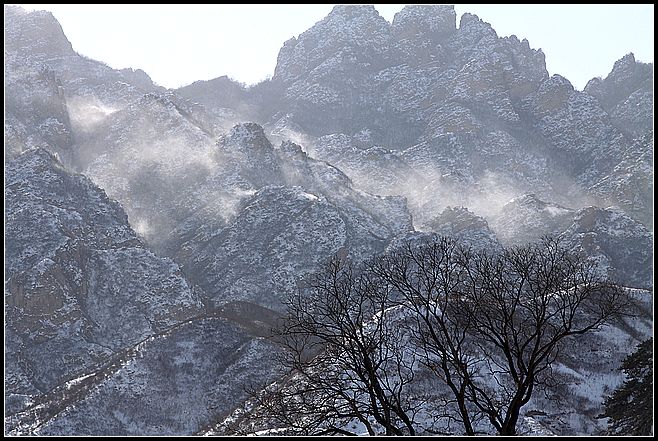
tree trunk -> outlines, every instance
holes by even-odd
[[[508,413],[508,417],[502,426],[499,434],[506,436],[516,436],[516,426],[519,416],[520,410],[520,406],[515,403],[513,403]]]
[[[470,417],[466,408],[463,398],[458,400],[458,404],[464,427],[467,435],[470,436],[474,436],[475,434],[472,425],[470,421]]]

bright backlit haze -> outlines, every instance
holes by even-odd
[[[104,62],[114,68],[140,68],[147,72],[156,83],[172,89],[199,80],[206,80],[225,75],[247,84],[253,84],[272,75],[278,52],[284,41],[305,31],[331,11],[333,5],[314,5],[20,5],[29,10],[49,10],[58,19],[75,50],[84,55]],[[597,76],[606,77],[615,61],[631,51],[639,62],[653,62],[654,5],[455,5],[458,27],[461,15],[466,12],[474,13],[493,26],[499,36],[516,35],[520,39],[527,38],[532,48],[541,48],[545,54],[548,72],[568,78],[577,89],[582,89],[589,79]],[[388,22],[404,6],[400,4],[374,5]]]

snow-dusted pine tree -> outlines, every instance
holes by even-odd
[[[610,418],[608,432],[615,435],[651,435],[653,431],[653,406],[652,402],[653,378],[653,339],[651,338],[641,343],[635,351],[624,359],[622,367],[628,379],[605,401],[605,416]]]

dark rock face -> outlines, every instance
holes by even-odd
[[[432,110],[432,104],[450,97],[450,92],[457,88],[456,98],[467,98],[479,93],[505,102],[494,107],[500,115],[511,112],[509,100],[518,98],[536,88],[536,83],[547,76],[542,53],[530,49],[526,40],[522,44],[516,37],[499,40],[490,25],[467,13],[462,19],[458,30],[455,26],[455,14],[453,6],[408,6],[398,13],[390,26],[372,7],[341,6],[335,8],[329,16],[296,39],[286,43],[280,52],[273,80],[280,80],[286,89],[283,104],[308,134],[323,135],[341,131],[351,136],[364,129],[372,132],[374,141],[390,148],[402,149],[416,143]],[[320,113],[332,116],[324,123],[317,117]],[[502,90],[496,91],[493,83]]]
[[[5,384],[9,394],[30,394],[36,390],[44,392],[125,346],[134,344],[151,334],[200,313],[202,306],[198,293],[181,274],[178,266],[170,260],[157,257],[146,248],[130,227],[125,213],[85,176],[69,174],[51,154],[41,149],[28,150],[6,165],[7,176],[5,195],[7,203],[6,249],[6,289],[7,327],[13,333],[7,351],[12,353],[16,359],[6,367],[15,380]]]
[[[571,225],[561,234],[575,250],[582,252],[590,258],[598,262],[601,269],[607,276],[625,286],[650,289],[653,287],[652,269],[653,254],[652,247],[653,234],[646,229],[642,224],[633,220],[621,210],[614,208],[603,209],[595,207],[588,207],[577,212]]]
[[[214,419],[226,414],[245,396],[243,384],[264,382],[276,375],[275,348],[257,335],[267,331],[250,325],[254,313],[264,318],[267,310],[248,313],[235,308],[208,313],[201,301],[203,292],[191,285],[173,261],[152,254],[133,231],[122,208],[82,175],[71,175],[49,152],[33,148],[7,164],[7,272],[5,304],[6,312],[6,389],[9,414],[8,429],[11,433],[98,435],[135,434],[192,434]],[[264,367],[249,369],[258,360]]]
[[[48,148],[63,158],[71,157],[72,131],[65,94],[61,84],[55,73],[46,65],[6,52],[5,63],[5,146],[7,158],[12,158],[24,151],[34,147]]]
[[[74,54],[71,44],[66,37],[59,23],[51,13],[46,11],[37,11],[29,13],[17,6],[6,5],[4,9],[5,19],[5,51],[16,52],[20,56],[35,56],[44,58],[48,55],[69,56]]]
[[[463,244],[470,247],[474,250],[494,250],[499,249],[501,245],[496,235],[491,229],[485,219],[476,215],[463,207],[448,207],[436,217],[426,224],[426,228],[439,235],[451,237]]]
[[[189,85],[177,89],[177,94],[184,98],[195,99],[201,104],[207,107],[211,108],[215,106],[219,103],[225,108],[238,108],[246,98],[246,92],[243,86],[225,76],[206,81],[197,81]]]
[[[404,57],[404,61],[411,65],[417,65],[436,60],[436,47],[450,38],[456,31],[456,14],[452,5],[434,5],[430,6],[420,5],[405,6],[405,7],[395,15],[391,27],[391,31]]]
[[[652,84],[653,72],[653,64],[647,64],[636,61],[633,53],[629,53],[615,63],[613,69],[605,79],[595,78],[589,81],[583,91],[597,98],[601,104],[612,117],[615,124],[619,129],[634,137],[642,135],[652,127],[653,88]]]

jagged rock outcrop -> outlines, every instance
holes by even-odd
[[[642,136],[634,140],[632,144],[623,152],[621,161],[615,165],[611,172],[589,187],[589,191],[594,195],[610,204],[614,203],[623,208],[625,212],[648,228],[653,232],[653,179],[654,175],[653,168],[653,149],[654,139],[652,129]]]
[[[281,80],[286,88],[284,106],[292,112],[296,120],[309,134],[322,135],[336,132],[335,125],[341,132],[351,135],[363,130],[371,130],[374,141],[391,148],[402,148],[415,144],[437,103],[443,99],[474,99],[485,105],[495,100],[489,111],[508,119],[516,119],[511,103],[536,88],[537,82],[547,77],[542,53],[530,49],[527,41],[520,42],[515,37],[499,39],[491,26],[467,13],[462,19],[458,30],[455,25],[455,12],[452,6],[406,6],[389,25],[372,7],[341,6],[335,8],[329,16],[296,39],[286,43],[280,52],[273,80]],[[332,121],[322,122],[317,116],[321,113],[333,115]],[[307,100],[305,91],[315,91]],[[406,124],[403,131],[398,124]],[[322,34],[322,43],[317,42]]]
[[[208,181],[208,188],[222,188],[236,196],[232,214],[223,228],[211,230],[205,225],[203,216],[194,216],[173,234],[180,234],[180,245],[174,257],[184,265],[187,273],[207,291],[213,302],[232,300],[247,300],[279,310],[285,296],[295,289],[298,279],[317,270],[334,254],[342,250],[357,259],[363,259],[383,249],[395,235],[411,230],[411,220],[403,198],[374,196],[352,188],[352,183],[341,171],[326,163],[309,157],[300,146],[290,142],[283,142],[277,149],[272,146],[259,125],[243,124],[235,127],[219,141],[217,169]]]
[[[597,262],[602,272],[613,280],[625,286],[650,289],[654,286],[652,272],[653,253],[652,249],[653,235],[640,223],[632,219],[620,209],[613,207],[606,208],[588,207],[577,212],[571,225],[560,235],[574,250],[582,252],[589,258]]]
[[[503,206],[500,214],[496,216],[492,225],[497,234],[505,244],[515,244],[520,245],[530,242],[535,242],[545,235],[554,236],[565,230],[571,224],[576,210],[556,204],[543,201],[534,194],[526,194],[520,197],[511,200]]]
[[[403,56],[404,61],[411,66],[415,66],[433,61],[446,62],[439,58],[441,54],[439,46],[456,32],[456,14],[453,5],[408,5],[395,15],[392,22],[391,31]]]
[[[75,54],[71,44],[66,37],[62,28],[50,11],[36,11],[29,13],[20,7],[11,5],[4,5],[5,23],[4,31],[5,39],[5,51],[13,52],[22,57],[39,57],[44,59],[50,56],[70,56]]]
[[[76,53],[64,33],[59,23],[50,12],[44,11],[27,12],[18,6],[5,6],[5,59],[10,61],[5,63],[5,89],[11,91],[12,99],[19,102],[27,100],[42,113],[47,110],[40,101],[46,105],[52,105],[52,92],[48,93],[49,89],[25,87],[25,83],[32,85],[35,72],[46,71],[57,85],[57,95],[66,97],[66,109],[72,124],[84,127],[92,120],[128,103],[144,93],[163,89],[154,84],[144,71],[131,69],[115,70],[101,62],[89,59]],[[61,147],[51,143],[48,148]],[[21,110],[25,110],[25,106],[18,106]],[[29,99],[30,93],[34,97]]]
[[[5,51],[5,150],[8,158],[12,158],[30,148],[39,147],[49,149],[63,158],[70,158],[72,143],[72,129],[63,88],[55,73],[46,65]]]
[[[454,239],[463,245],[471,248],[476,251],[485,250],[493,250],[500,249],[501,244],[496,235],[491,229],[485,219],[476,215],[464,207],[448,207],[430,221],[425,224],[426,229],[439,235],[449,237]]]
[[[491,225],[502,242],[509,245],[520,245],[538,240],[545,235],[560,239],[563,245],[575,252],[581,253],[596,262],[601,273],[626,286],[649,289],[653,286],[651,273],[653,256],[652,247],[653,234],[642,224],[632,218],[618,207],[601,208],[592,206],[576,210],[553,203],[543,201],[533,194],[526,194],[507,203]]]
[[[556,74],[549,78],[543,52],[514,36],[500,38],[491,26],[473,14],[464,14],[457,25],[453,6],[406,6],[389,25],[371,6],[339,6],[322,21],[282,46],[273,79],[258,86],[273,91],[272,102],[278,103],[272,115],[260,114],[263,119],[275,121],[274,130],[295,134],[313,137],[307,148],[314,156],[340,166],[360,188],[385,194],[402,194],[407,197],[415,220],[425,220],[446,206],[463,204],[463,194],[469,199],[467,206],[474,207],[494,193],[497,207],[488,207],[485,215],[492,217],[507,200],[532,192],[565,206],[619,205],[632,212],[634,218],[646,224],[652,210],[635,181],[648,182],[644,164],[630,180],[617,171],[627,168],[629,148],[646,160],[646,148],[637,153],[638,141],[631,139],[644,133],[651,126],[652,92],[651,78],[652,64],[637,63],[631,54],[618,62],[607,80],[593,81],[584,92],[575,91],[567,79]],[[420,182],[442,202],[421,201],[412,189]],[[645,122],[622,122],[621,113]],[[639,112],[626,111],[640,103]]]
[[[612,70],[605,79],[595,78],[589,81],[583,91],[597,98],[601,104],[611,116],[617,128],[634,137],[642,135],[652,128],[653,112],[653,88],[652,84],[653,72],[653,64],[637,62],[632,52],[616,61]]]
[[[158,257],[148,250],[129,226],[126,215],[117,203],[111,200],[85,176],[69,174],[51,154],[42,149],[32,149],[6,164],[6,277],[5,284],[6,328],[12,336],[6,349],[15,359],[6,366],[8,378],[5,386],[12,403],[22,397],[45,392],[75,374],[128,345],[134,344],[151,334],[200,313],[203,308],[198,291],[183,277],[178,266],[170,260]]]
[[[205,81],[197,81],[191,84],[182,87],[176,90],[177,94],[184,98],[193,99],[210,110],[215,109],[235,109],[239,109],[244,106],[244,102],[247,98],[247,93],[243,85],[225,76],[222,76],[217,78]],[[246,109],[241,110],[246,111]]]

